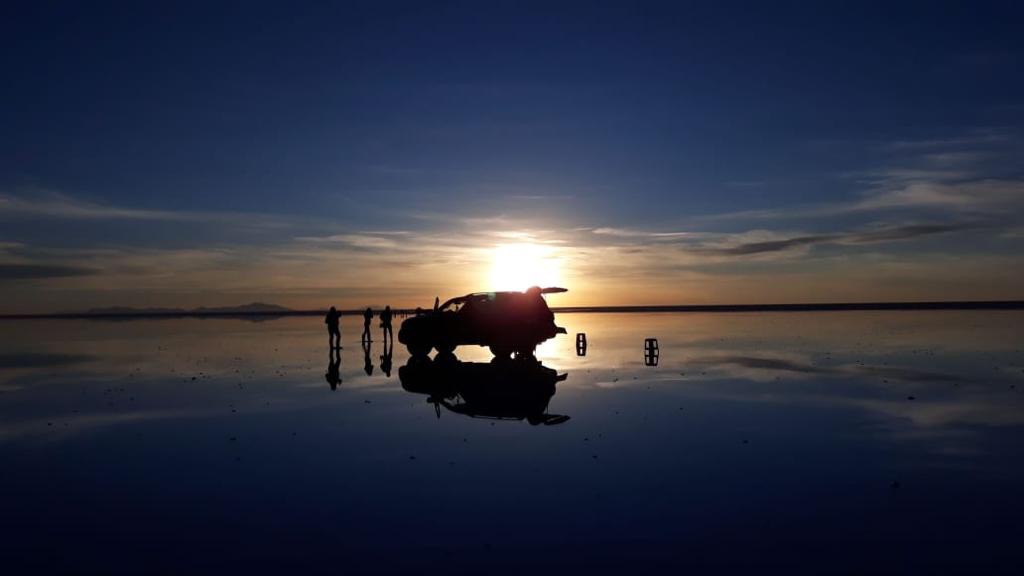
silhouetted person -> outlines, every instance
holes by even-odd
[[[340,319],[340,313],[336,310],[334,306],[331,306],[325,317],[325,323],[327,326],[329,337],[329,349],[341,349]]]
[[[380,357],[380,368],[383,373],[390,379],[392,367],[392,348],[389,344],[388,339],[383,342],[384,349],[383,353]]]
[[[364,354],[364,370],[367,375],[371,376],[374,368],[371,359],[371,348],[370,341],[367,340],[362,343]]]
[[[388,305],[380,315],[381,321],[381,326],[383,329],[383,336],[386,343],[389,339],[393,342],[393,334],[392,323],[393,315],[389,305]]]
[[[325,377],[332,391],[336,390],[342,381],[340,374],[340,365],[341,359],[340,354],[337,350],[332,349],[329,354],[329,363]]]
[[[372,341],[371,338],[370,328],[373,315],[371,308],[367,307],[363,314],[364,324],[364,328],[363,333],[361,337],[361,342],[368,342]]]

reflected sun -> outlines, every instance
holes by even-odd
[[[524,290],[532,286],[549,287],[561,285],[561,261],[557,249],[551,246],[527,243],[497,245],[492,252],[492,266],[489,281],[489,289],[495,291]]]

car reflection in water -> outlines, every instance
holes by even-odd
[[[440,354],[434,359],[424,356],[415,356],[399,369],[399,377],[403,388],[408,392],[427,395],[427,402],[434,404],[436,413],[439,419],[443,407],[451,412],[475,418],[506,420],[525,420],[532,425],[557,425],[569,420],[570,416],[548,413],[548,405],[556,390],[556,383],[565,380],[567,376],[545,366],[533,357],[497,358],[487,363],[459,361],[453,354]]]

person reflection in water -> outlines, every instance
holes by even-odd
[[[362,346],[364,354],[364,370],[367,375],[370,376],[372,375],[374,367],[371,360],[371,345],[369,340],[362,342]]]
[[[383,329],[383,337],[385,341],[393,341],[393,334],[392,323],[393,315],[389,305],[388,305],[380,315],[381,321],[381,326]]]
[[[326,324],[329,336],[329,349],[332,350],[341,348],[340,320],[340,313],[336,310],[334,306],[331,306],[325,317],[325,324]]]
[[[393,344],[390,347],[388,340],[385,340],[383,344],[384,348],[383,353],[380,357],[380,369],[389,378],[391,377]]]
[[[361,342],[372,342],[371,337],[370,328],[373,315],[371,308],[367,307],[363,314],[364,324],[364,329],[361,338]]]
[[[329,364],[325,375],[325,379],[328,383],[332,391],[335,391],[342,381],[340,374],[340,364],[341,360],[340,353],[337,349],[332,349],[329,353]]]

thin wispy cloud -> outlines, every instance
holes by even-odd
[[[48,193],[31,197],[21,197],[8,194],[0,194],[0,215],[23,215],[47,218],[97,220],[110,219],[155,220],[185,220],[193,218],[191,214],[168,211],[133,209],[88,202],[57,193]]]
[[[1012,141],[1011,135],[1004,130],[996,128],[978,128],[965,135],[941,138],[899,139],[884,143],[880,146],[881,150],[900,152],[906,151],[917,152],[938,149],[963,148],[974,149],[999,144],[1003,144]]]
[[[746,243],[724,248],[698,248],[699,251],[722,255],[744,256],[785,251],[794,248],[835,241],[836,236],[828,235],[815,235],[811,236],[799,236],[780,240]]]
[[[737,256],[745,256],[786,251],[796,248],[822,244],[844,244],[849,245],[882,243],[909,240],[922,237],[949,233],[969,229],[975,226],[967,224],[918,224],[890,227],[835,234],[802,235],[776,240],[742,243],[732,246],[715,248],[697,247],[697,251],[707,251],[715,254]]]
[[[928,180],[913,180],[879,190],[866,191],[859,200],[816,204],[806,204],[780,208],[738,211],[697,217],[693,221],[706,223],[751,220],[792,220],[875,213],[890,211],[931,210],[960,213],[993,214],[1019,213],[1024,211],[1024,181],[987,179],[958,183],[950,183]]]
[[[636,229],[617,228],[609,227],[601,227],[590,230],[593,234],[626,238],[645,238],[657,240],[670,240],[684,238],[693,238],[701,235],[695,232],[675,231],[668,232],[660,231],[648,231]]]
[[[941,208],[957,212],[997,213],[1009,210],[1018,211],[1024,208],[1024,181],[987,179],[954,184],[937,182],[911,182],[902,187],[871,195],[854,205],[854,209],[863,211],[893,208]]]
[[[161,210],[133,208],[87,201],[61,193],[47,192],[42,194],[26,195],[15,195],[7,193],[0,193],[0,217],[23,217],[57,219],[102,221],[107,220],[122,220],[211,223],[230,223],[235,225],[251,227],[282,227],[295,222],[295,218],[259,213]]]
[[[1020,151],[1018,142],[1007,133],[993,130],[981,130],[962,136],[917,140],[897,140],[881,146],[880,150],[892,158],[878,166],[838,174],[835,186],[852,181],[861,185],[862,189],[848,198],[825,202],[793,204],[776,208],[744,210],[704,215],[692,220],[701,223],[739,222],[747,220],[794,220],[839,217],[874,216],[889,212],[911,213],[924,211],[984,215],[1022,215],[1024,211],[1024,179],[1009,168],[1019,165]]]
[[[327,243],[340,245],[358,249],[377,250],[387,250],[399,247],[399,241],[388,235],[383,235],[371,233],[354,233],[350,234],[334,234],[329,236],[319,237],[297,237],[296,241],[302,242],[319,243]]]
[[[65,278],[95,275],[99,272],[94,269],[84,267],[69,265],[35,264],[22,264],[0,263],[0,281],[33,280],[56,278]]]

